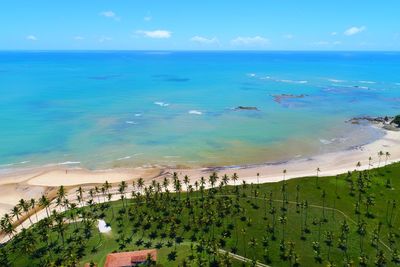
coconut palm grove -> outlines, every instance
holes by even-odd
[[[21,201],[12,211],[1,219],[1,233],[10,239],[0,247],[0,266],[103,266],[108,253],[150,249],[157,249],[157,262],[150,258],[140,265],[145,266],[395,266],[400,264],[399,246],[400,242],[399,192],[400,184],[400,162],[380,168],[358,171],[356,164],[354,171],[333,177],[319,177],[319,169],[314,177],[285,180],[286,171],[282,172],[282,182],[259,184],[248,184],[235,175],[230,177],[216,173],[192,182],[188,176],[181,177],[176,173],[166,176],[160,181],[146,182],[142,179],[116,184],[105,183],[91,188],[78,188],[73,198],[68,197],[66,188],[60,186],[56,195]],[[98,220],[103,220],[112,230],[104,234],[98,230]],[[39,210],[45,211],[46,215],[36,223]],[[24,228],[16,228],[21,221],[27,222]]]

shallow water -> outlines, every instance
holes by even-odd
[[[350,117],[366,115],[395,115],[400,109],[400,53],[374,53],[332,52],[328,53],[254,52],[168,52],[162,53],[140,52],[0,52],[0,169],[4,169],[55,164],[93,168],[106,168],[122,166],[165,165],[204,166],[231,165],[286,160],[291,158],[344,149],[371,141],[381,134],[366,127],[345,123]],[[259,110],[234,110],[239,106],[255,106]]]

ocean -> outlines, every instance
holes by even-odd
[[[353,117],[395,115],[400,113],[400,53],[384,52],[195,52],[173,51],[42,51],[38,52],[20,51],[2,51],[0,55],[0,170],[55,165],[101,169],[120,167],[165,166],[191,167],[236,165],[286,161],[295,158],[309,157],[316,154],[353,148],[379,138],[382,132],[363,125],[356,125],[346,122]]]

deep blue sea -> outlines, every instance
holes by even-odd
[[[107,168],[123,166],[176,165],[190,166],[229,165],[278,161],[307,156],[317,153],[344,149],[370,141],[382,134],[367,127],[345,123],[350,117],[366,115],[394,115],[400,112],[400,53],[377,52],[125,52],[0,52],[0,169],[19,168],[52,164],[58,164],[91,168]],[[259,110],[234,110],[239,106],[255,107]]]

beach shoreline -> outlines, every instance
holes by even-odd
[[[0,216],[10,211],[18,202],[21,198],[25,199],[38,198],[43,194],[49,194],[55,191],[59,186],[63,185],[71,192],[80,186],[90,186],[103,184],[106,180],[110,183],[118,183],[122,181],[130,181],[142,178],[147,182],[171,175],[175,172],[181,176],[188,175],[192,183],[203,176],[207,177],[213,172],[230,175],[237,173],[241,183],[242,179],[248,183],[256,183],[277,182],[283,180],[283,170],[286,170],[285,179],[315,176],[319,167],[319,176],[329,176],[344,173],[355,169],[360,170],[381,166],[395,162],[400,161],[400,132],[383,130],[385,134],[379,139],[365,145],[342,151],[320,154],[311,157],[295,159],[281,162],[274,162],[262,164],[217,167],[189,169],[177,168],[161,168],[151,167],[121,168],[102,170],[89,170],[81,168],[74,168],[66,169],[65,167],[55,166],[29,169],[0,174]],[[379,161],[378,151],[391,153],[388,159],[384,154]],[[359,161],[361,166],[356,166]],[[370,156],[372,160],[368,161]]]

